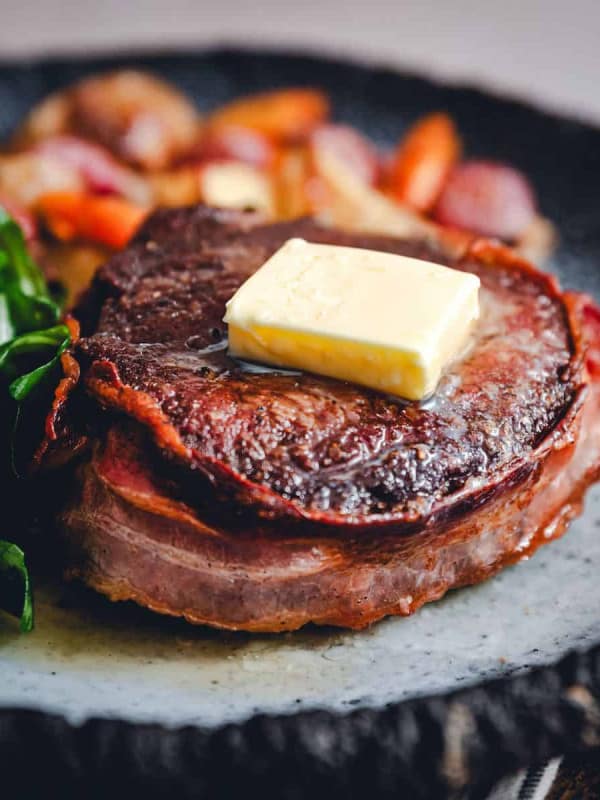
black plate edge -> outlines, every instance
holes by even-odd
[[[233,42],[226,39],[210,46],[195,48],[188,46],[181,48],[175,46],[155,48],[141,44],[130,47],[118,46],[109,50],[92,48],[88,51],[63,54],[56,52],[34,56],[18,55],[7,57],[0,54],[0,71],[45,69],[60,70],[71,67],[80,71],[83,65],[86,72],[92,72],[99,68],[114,68],[118,64],[133,66],[151,61],[155,62],[181,60],[200,57],[207,58],[255,57],[292,59],[297,61],[316,62],[340,69],[350,68],[368,73],[372,76],[390,76],[449,90],[468,93],[496,100],[529,110],[563,124],[573,123],[580,127],[600,132],[600,123],[577,113],[573,108],[563,112],[555,105],[534,100],[514,90],[505,90],[497,86],[485,86],[470,78],[445,78],[439,74],[393,64],[387,60],[369,56],[363,59],[333,49],[323,53],[309,46],[281,47],[272,44],[262,47]],[[68,77],[62,85],[70,83]]]
[[[460,691],[394,703],[381,710],[363,709],[352,712],[308,711],[290,715],[258,715],[246,721],[209,730],[193,726],[173,728],[114,719],[92,719],[76,726],[61,716],[24,708],[0,708],[0,762],[10,785],[22,785],[23,797],[36,797],[51,786],[62,797],[92,797],[143,789],[150,798],[177,788],[183,797],[232,797],[235,790],[260,791],[265,797],[300,798],[308,794],[355,797],[371,792],[378,797],[439,798],[468,786],[470,798],[482,797],[498,779],[519,768],[558,755],[600,745],[600,643],[585,651],[572,652],[559,661],[518,676],[483,682]],[[118,51],[83,57],[79,54],[29,59],[0,59],[0,80],[13,70],[66,72],[63,84],[70,83],[69,69],[88,72],[121,64],[129,65],[181,61],[190,58],[262,58],[287,59],[365,73],[370,79],[397,79],[478,98],[495,99],[516,110],[526,110],[570,128],[599,134],[600,127],[499,91],[483,89],[461,81],[445,81],[416,72],[335,56],[323,56],[307,51],[229,47],[172,50],[137,49],[130,55]]]
[[[310,796],[336,798],[411,798],[462,797],[467,786],[469,799],[483,798],[499,779],[525,766],[539,764],[556,755],[575,753],[600,744],[600,645],[587,652],[572,652],[555,665],[440,696],[418,698],[377,710],[363,709],[344,714],[322,711],[301,712],[294,715],[259,715],[241,723],[210,729],[189,726],[174,728],[95,718],[76,726],[58,715],[23,709],[0,710],[0,759],[3,782],[20,787],[20,798],[47,796],[49,787],[60,797],[106,798],[114,793],[119,797],[143,791],[147,798],[164,797],[167,789],[182,798],[232,798],[241,792],[268,800],[294,800]]]

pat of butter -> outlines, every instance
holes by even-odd
[[[355,248],[309,243],[299,238],[287,242],[253,275],[240,287],[228,304],[224,320],[229,324],[229,348],[232,356],[279,366],[296,368],[360,384],[413,400],[420,399],[434,391],[445,366],[464,350],[470,331],[479,314],[478,293],[480,280],[474,275],[429,262],[397,255]]]

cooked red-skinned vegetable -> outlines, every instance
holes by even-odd
[[[371,142],[350,126],[335,124],[325,124],[314,130],[310,137],[309,143],[312,151],[318,150],[327,152],[343,161],[348,168],[359,178],[367,184],[373,185],[377,179],[379,171],[379,155]]]
[[[458,165],[452,172],[435,207],[434,217],[440,224],[470,231],[486,236],[499,238],[508,241],[516,239],[527,229],[536,216],[536,204],[532,188],[522,173],[512,167],[498,163],[474,160]]]
[[[35,150],[52,158],[78,171],[85,183],[92,193],[121,195],[135,201],[142,203],[149,199],[149,191],[145,181],[131,170],[124,167],[103,147],[72,135],[59,135],[45,139],[37,144]]]
[[[278,154],[278,149],[272,140],[263,133],[249,128],[236,125],[223,125],[212,128],[208,128],[202,138],[196,156],[202,161],[213,161],[228,160],[239,161],[259,168],[270,169],[275,165]]]
[[[76,238],[82,238],[103,244],[116,249],[123,247],[131,238],[146,216],[147,211],[120,198],[96,196],[83,193],[57,192],[42,196],[38,202],[38,206],[50,231],[60,240],[67,241]]]
[[[389,167],[389,189],[393,197],[400,202],[422,212],[429,212],[436,201],[453,166],[459,159],[461,148],[460,140],[453,122],[449,115],[444,113],[434,113],[423,118],[414,125],[400,142],[391,160]]]
[[[263,134],[276,142],[291,143],[300,141],[309,135],[312,130],[327,119],[329,112],[329,101],[323,92],[313,89],[292,88],[258,94],[236,100],[213,113],[207,124],[211,129],[234,126],[251,129]]]

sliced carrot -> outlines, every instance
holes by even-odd
[[[395,199],[422,212],[427,212],[433,207],[453,166],[457,162],[460,155],[461,145],[455,126],[450,116],[444,113],[434,113],[423,118],[414,125],[400,142],[392,158],[389,175],[389,184],[390,192]]]
[[[81,238],[104,244],[110,247],[118,249],[126,245],[146,216],[147,211],[121,198],[93,195],[77,192],[52,192],[44,195],[38,199],[38,207],[50,231],[59,239],[64,241],[76,238]]]
[[[315,89],[292,88],[258,94],[239,99],[217,110],[208,121],[209,127],[235,126],[252,129],[261,133],[278,142],[298,142],[305,138],[314,128],[325,120],[329,113],[329,102],[325,94]]]

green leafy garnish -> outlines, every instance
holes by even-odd
[[[60,308],[50,295],[42,273],[29,256],[21,229],[0,205],[0,293],[2,297],[0,304],[0,345],[5,344],[19,334],[42,329],[54,325],[60,317]]]
[[[8,446],[5,461],[11,465],[14,473],[18,474],[16,453],[21,427],[28,431],[36,429],[34,417],[40,418],[39,402],[56,384],[60,376],[60,357],[70,343],[70,335],[67,326],[59,323],[62,310],[49,291],[43,275],[29,254],[20,227],[0,205],[0,418],[5,429],[1,434]],[[24,595],[21,617],[21,631],[29,631],[33,625],[33,611],[29,577],[23,552],[17,545],[0,540],[0,580],[4,581],[16,571],[21,575]]]
[[[25,633],[31,631],[34,623],[33,614],[33,608],[31,584],[28,570],[25,561],[25,556],[21,548],[14,544],[0,539],[0,578],[12,575],[17,574],[21,580],[23,593],[23,599],[22,608],[20,612],[20,630]]]
[[[0,347],[0,372],[9,382],[9,392],[12,398],[18,402],[24,401],[44,380],[50,376],[58,365],[62,354],[70,342],[70,334],[68,328],[64,325],[57,325],[53,327],[20,335]],[[37,361],[43,360],[42,364],[23,373],[19,367],[27,359],[33,358]]]

